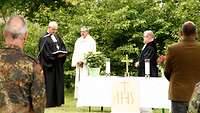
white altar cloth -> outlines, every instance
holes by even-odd
[[[137,81],[139,89],[139,99],[140,107],[155,108],[170,108],[170,102],[168,99],[168,88],[169,82],[164,78],[153,77],[149,78],[139,77],[126,77],[108,76],[101,76],[97,77],[87,77],[81,80],[79,84],[78,98],[77,103],[77,107],[90,106],[99,107],[97,106],[107,107],[111,107],[112,103],[112,86],[114,81],[118,80],[127,79],[135,81]]]

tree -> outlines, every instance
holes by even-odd
[[[5,0],[0,5],[0,9],[5,19],[13,13],[21,14],[25,16],[33,24],[28,27],[31,28],[31,36],[28,41],[26,45],[28,47],[26,51],[33,55],[31,56],[36,56],[37,52],[37,41],[40,37],[39,35],[46,30],[46,27],[50,20],[54,20],[58,22],[59,26],[59,35],[62,36],[65,43],[68,49],[68,57],[65,66],[66,71],[69,75],[73,74],[71,66],[71,57],[73,52],[75,40],[80,36],[79,30],[82,25],[89,26],[91,35],[94,37],[97,42],[97,50],[103,52],[106,56],[111,58],[111,65],[112,73],[119,75],[123,75],[125,70],[125,65],[122,65],[121,60],[127,54],[136,62],[143,44],[143,32],[146,30],[151,30],[154,32],[159,54],[165,54],[166,47],[170,44],[179,41],[179,36],[180,28],[183,23],[188,20],[194,21],[197,25],[197,28],[199,28],[200,20],[200,5],[199,1],[195,0],[181,0],[177,1],[173,0],[163,0],[162,7],[160,4],[160,0],[102,0],[97,3],[96,0],[37,0],[33,1],[27,0]],[[135,76],[137,72],[133,65],[130,68],[130,76]]]

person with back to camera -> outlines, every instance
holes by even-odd
[[[28,34],[25,21],[23,17],[19,16],[14,16],[10,18],[6,24],[4,32],[5,42],[5,47],[1,48],[0,51],[0,113],[44,113],[45,103],[46,102],[45,95],[46,97],[45,90],[44,77],[42,69],[40,65],[37,61],[30,57],[26,55],[23,51],[25,41],[27,38]]]
[[[200,43],[196,40],[197,38],[197,30],[196,26],[193,22],[189,21],[187,21],[182,25],[181,38],[180,42],[179,42],[168,47],[166,58],[165,75],[165,76],[169,82],[169,98],[171,101],[171,107],[172,113],[186,113],[188,109],[188,107],[189,101],[192,95],[192,93],[195,87],[195,84],[199,82],[200,80],[200,59],[199,61],[200,55]]]

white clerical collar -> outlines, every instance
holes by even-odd
[[[145,48],[147,44],[144,44],[143,48],[141,49],[144,50],[144,48]]]
[[[57,40],[53,34],[52,33],[51,38],[53,42],[57,42]]]

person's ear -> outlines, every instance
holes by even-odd
[[[6,37],[7,37],[8,33],[9,32],[3,31],[3,36]]]
[[[183,38],[184,34],[184,32],[182,30],[180,33],[180,37]]]
[[[197,31],[194,31],[193,35],[196,36],[197,35]]]
[[[28,32],[25,32],[24,36],[25,34],[24,39],[26,40],[28,36]]]
[[[181,41],[183,39],[184,33],[181,31],[179,34],[179,41]]]

